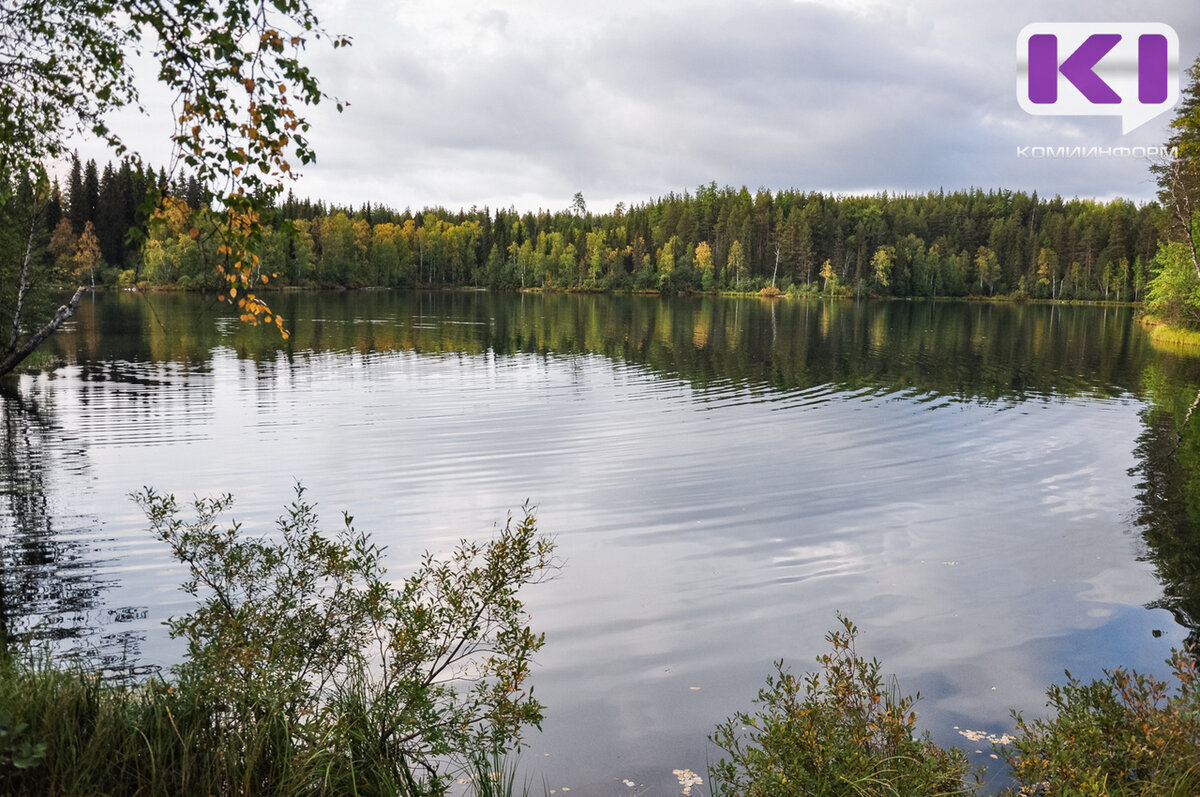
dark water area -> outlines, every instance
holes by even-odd
[[[293,333],[289,340],[239,324],[209,300],[193,296],[96,296],[48,346],[60,366],[8,383],[0,396],[0,618],[7,630],[52,640],[58,650],[83,652],[113,669],[166,667],[182,655],[161,622],[188,609],[180,568],[151,536],[127,493],[146,485],[182,496],[234,492],[246,528],[267,530],[300,479],[333,525],[345,508],[389,550],[389,570],[401,579],[425,550],[448,551],[459,537],[483,538],[528,498],[566,563],[560,577],[527,593],[534,628],[548,635],[532,679],[548,718],[521,758],[534,783],[583,794],[679,793],[673,769],[703,770],[721,754],[705,740],[715,724],[751,702],[776,658],[809,670],[840,610],[863,629],[859,649],[898,675],[904,691],[921,691],[921,727],[1001,774],[1003,767],[960,731],[1011,731],[1010,708],[1040,714],[1047,684],[1123,664],[1162,674],[1164,658],[1200,625],[1200,418],[1184,422],[1200,388],[1200,361],[1153,350],[1130,309],[942,303],[361,292],[273,296]]]

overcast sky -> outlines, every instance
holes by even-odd
[[[1016,99],[1016,40],[1021,29],[1032,22],[1163,22],[1177,30],[1184,69],[1200,51],[1200,16],[1191,0],[1032,2],[841,0],[728,0],[724,2],[542,2],[313,0],[329,30],[353,37],[352,48],[334,51],[317,44],[307,56],[327,91],[351,103],[342,115],[324,104],[310,113],[318,159],[292,187],[296,194],[344,204],[381,203],[397,208],[439,205],[562,209],[581,191],[594,212],[708,184],[850,193],[1004,187],[1052,195],[1149,200],[1155,194],[1145,160],[1017,158],[1020,145],[1147,146],[1164,141],[1171,111],[1124,136],[1119,117],[1030,116]],[[164,162],[169,121],[152,119],[127,128],[130,140],[157,163]]]

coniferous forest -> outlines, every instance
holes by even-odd
[[[1142,301],[1159,240],[1162,212],[1158,204],[1054,198],[1004,190],[941,190],[918,195],[833,196],[814,192],[735,189],[712,184],[598,214],[589,211],[581,194],[568,209],[522,213],[516,210],[426,208],[416,212],[366,204],[355,209],[289,196],[265,214],[258,269],[275,286],[342,287],[460,286],[512,290],[779,291],[891,296],[1006,296],[1045,299]],[[120,163],[100,166],[74,160],[65,186],[56,185],[44,217],[43,256],[66,283],[220,290],[221,213],[214,212],[200,183],[187,175],[169,182],[164,173]],[[166,199],[148,220],[142,200],[151,186],[160,186]]]

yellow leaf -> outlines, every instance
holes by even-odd
[[[237,294],[237,288],[235,287],[231,287],[230,290],[230,296],[236,298]]]

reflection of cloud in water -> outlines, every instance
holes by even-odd
[[[1075,520],[1097,519],[1105,517],[1099,508],[1104,506],[1102,487],[1098,482],[1096,468],[1088,466],[1071,473],[1056,474],[1041,480],[1040,485],[1045,494],[1042,501],[1050,513],[1056,515],[1068,515]]]
[[[60,448],[64,435],[42,389],[44,382],[26,378],[15,388],[0,389],[0,635],[49,646],[58,655],[82,658],[87,664],[115,674],[124,674],[128,665],[136,663],[143,634],[119,626],[145,617],[145,609],[132,606],[104,609],[103,597],[115,580],[104,572],[104,558],[97,555],[97,539],[101,527],[97,518],[71,513],[73,506],[60,497],[59,474],[77,475],[86,465],[85,452],[77,441],[69,444],[66,454]],[[64,456],[70,459],[69,467],[59,463]]]
[[[863,557],[858,548],[848,542],[840,541],[832,541],[792,547],[786,554],[776,554],[771,557],[771,564],[786,571],[786,575],[779,575],[772,579],[775,583],[782,583],[848,574],[862,563]]]
[[[567,566],[561,579],[528,593],[535,629],[548,632],[533,680],[548,710],[544,733],[530,740],[549,781],[589,793],[621,788],[617,774],[663,794],[675,791],[672,765],[704,771],[706,730],[751,702],[775,658],[808,671],[840,609],[864,629],[859,651],[879,657],[906,690],[922,690],[921,721],[946,743],[961,741],[951,727],[1005,729],[1010,706],[1039,713],[1045,688],[1063,669],[1162,659],[1174,627],[1139,607],[1156,586],[1147,566],[1137,565],[1127,519],[1137,500],[1128,472],[1143,405],[1128,397],[1140,388],[1145,356],[1129,314],[1066,308],[815,302],[760,302],[619,298],[376,294],[279,296],[295,322],[288,352],[235,328],[225,336],[210,325],[116,344],[122,366],[82,367],[55,384],[55,393],[81,397],[67,422],[93,443],[87,510],[103,517],[121,561],[114,606],[149,603],[144,629],[179,611],[178,575],[122,495],[146,482],[186,497],[192,490],[237,489],[239,519],[271,522],[299,476],[330,518],[346,507],[389,548],[389,566],[403,573],[426,547],[444,551],[459,535],[479,535],[527,496],[539,505],[539,527],[556,535]],[[1033,334],[1047,318],[1070,320],[1075,333],[1056,346]],[[106,373],[129,377],[108,400],[99,385]],[[142,425],[154,431],[144,446],[123,445]],[[1149,641],[1148,624],[1169,630],[1162,642]],[[880,342],[863,335],[878,325],[890,331]],[[191,365],[171,369],[155,351]],[[188,296],[163,299],[186,309]],[[697,349],[697,326],[709,331]]]

